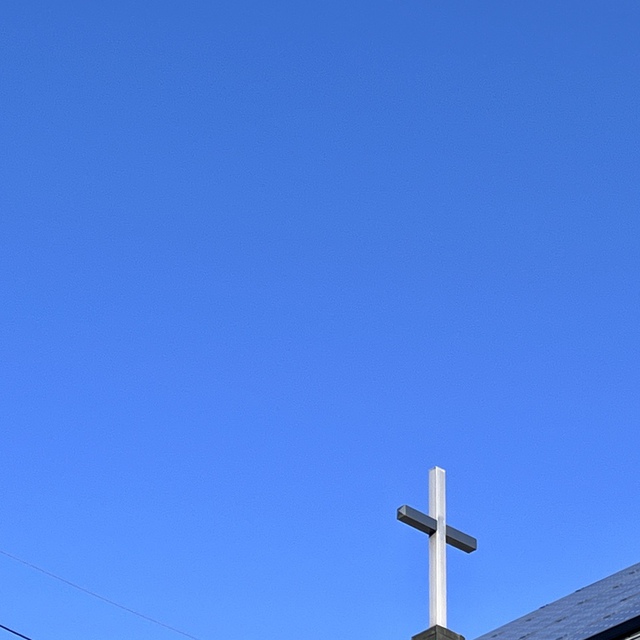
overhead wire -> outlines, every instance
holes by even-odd
[[[45,575],[61,582],[77,590],[147,621],[154,624],[193,640],[201,640],[201,639],[184,631],[156,619],[119,603],[103,596],[38,566],[14,555],[0,549],[0,554],[20,563]],[[24,638],[31,640],[12,630],[6,629],[8,631]],[[1,624],[0,628],[5,628]]]
[[[0,624],[0,629],[4,630],[19,637],[24,639],[25,640],[33,640],[27,636],[20,633],[4,625]]]

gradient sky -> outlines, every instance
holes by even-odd
[[[480,540],[475,555],[449,550],[449,627],[469,639],[640,560],[637,530],[640,478],[640,3],[630,0],[435,2],[413,0],[137,3],[4,1],[0,10],[0,393],[0,549],[204,640],[266,638],[406,640],[427,627],[427,538],[394,520],[401,503],[427,510],[427,470],[435,464],[447,469],[449,522]],[[0,623],[38,640],[166,640],[179,637],[0,556]]]

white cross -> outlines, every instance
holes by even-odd
[[[447,628],[446,575],[446,547],[447,543],[468,553],[474,552],[478,548],[476,539],[446,524],[445,470],[434,466],[429,472],[429,515],[424,514],[406,505],[399,508],[397,512],[397,519],[429,535],[429,627],[437,625]]]

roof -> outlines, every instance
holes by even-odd
[[[640,630],[640,563],[632,566],[558,600],[479,637],[477,640],[613,640],[627,637],[631,634]]]

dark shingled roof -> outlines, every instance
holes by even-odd
[[[558,600],[484,635],[480,636],[477,640],[585,640],[589,639],[610,640],[627,637],[631,634],[640,630],[640,563],[632,566]]]

